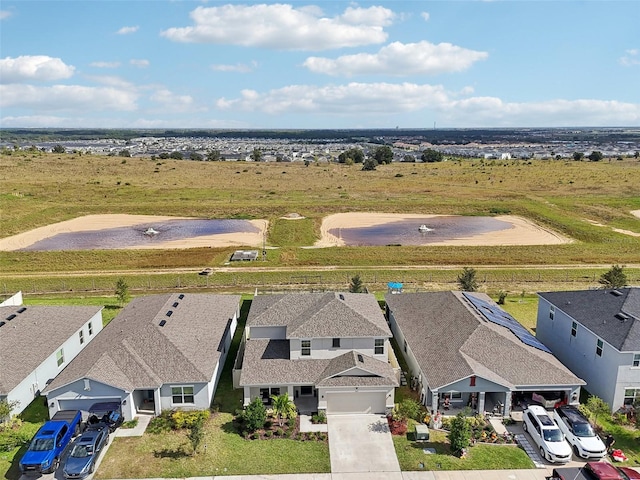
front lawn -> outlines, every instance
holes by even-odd
[[[198,453],[192,457],[190,444],[184,432],[173,432],[157,434],[147,434],[138,438],[115,438],[95,476],[96,479],[120,478],[189,477],[220,475],[240,475],[330,472],[329,448],[327,442],[315,441],[299,441],[287,439],[247,440],[237,434],[232,424],[232,414],[222,412],[212,416],[205,425],[205,436]]]
[[[415,442],[407,440],[407,436],[394,436],[393,441],[400,466],[402,471],[430,470],[490,470],[513,469],[527,469],[534,468],[533,463],[524,451],[517,446],[497,445],[476,445],[469,448],[465,458],[457,458],[450,450],[446,432],[430,430],[430,442]],[[425,447],[435,449],[435,454],[424,454]]]

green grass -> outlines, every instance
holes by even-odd
[[[609,418],[605,419],[598,417],[598,425],[602,426],[603,430],[603,438],[611,432],[616,442],[614,448],[621,449],[628,458],[626,465],[635,467],[640,466],[640,431],[636,429],[631,425],[616,425]]]
[[[393,440],[401,471],[431,470],[435,471],[442,470],[490,470],[513,469],[527,469],[534,468],[533,463],[523,450],[516,446],[498,445],[477,445],[469,448],[467,456],[463,458],[458,458],[451,453],[445,432],[430,430],[430,442],[417,442],[409,441],[406,436],[394,436]],[[423,453],[424,448],[435,448],[436,454],[427,454]]]
[[[102,314],[103,326],[106,326],[119,312],[123,308],[117,302],[114,297],[96,296],[68,296],[50,295],[37,297],[33,296],[25,295],[24,300],[25,305],[41,305],[48,306],[63,305],[86,306],[103,306]]]
[[[537,319],[538,297],[537,295],[529,295],[515,294],[512,296],[508,295],[502,308],[516,319],[524,326],[532,332],[535,332]],[[498,295],[491,295],[494,300],[497,301]]]

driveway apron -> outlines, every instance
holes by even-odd
[[[400,469],[391,435],[386,418],[380,415],[329,415],[327,420],[331,467],[331,473],[384,472],[400,472]]]

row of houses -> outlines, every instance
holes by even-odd
[[[287,392],[302,413],[325,412],[330,414],[387,413],[395,406],[395,389],[406,379],[428,408],[435,410],[468,406],[480,412],[493,411],[505,416],[533,401],[551,399],[553,403],[578,403],[581,387],[605,400],[614,411],[640,398],[640,288],[540,293],[536,338],[485,294],[465,292],[388,293],[383,311],[373,295],[346,293],[296,293],[254,296],[232,369],[233,387],[242,389],[244,406],[257,397],[269,405],[272,396]],[[50,415],[61,409],[88,409],[94,402],[115,401],[121,403],[125,419],[131,419],[141,412],[156,414],[171,408],[208,408],[213,399],[238,323],[241,298],[237,295],[173,293],[139,297],[130,302],[103,330],[101,308],[24,306],[19,295],[0,305],[0,399],[19,402],[13,413],[18,413],[38,395],[46,395]],[[409,371],[402,372],[391,342],[406,361]]]

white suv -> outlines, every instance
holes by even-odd
[[[535,443],[539,448],[541,456],[551,462],[565,463],[570,461],[572,456],[572,449],[559,428],[543,407],[536,405],[531,405],[525,411],[523,417],[523,429],[528,432]]]
[[[603,442],[595,433],[590,423],[581,413],[576,407],[567,405],[554,409],[554,419],[565,436],[570,445],[572,445],[574,453],[578,456],[587,459],[602,459],[606,453],[606,448]]]

